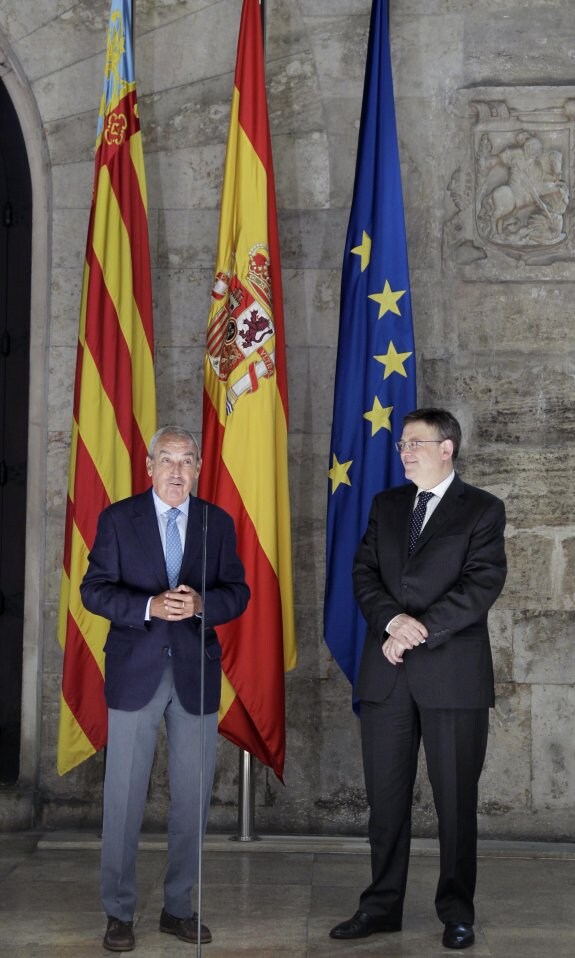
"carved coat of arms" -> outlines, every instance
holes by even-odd
[[[450,177],[447,193],[456,212],[445,219],[443,235],[444,265],[469,267],[473,264],[476,278],[480,278],[481,269],[514,259],[526,265],[549,265],[555,262],[575,259],[575,239],[572,227],[573,149],[575,138],[575,99],[566,98],[558,105],[546,104],[544,92],[529,97],[526,90],[513,104],[509,99],[478,100],[476,89],[467,101],[466,121],[469,126],[468,153]]]

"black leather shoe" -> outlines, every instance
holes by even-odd
[[[361,938],[366,937],[374,933],[396,932],[401,930],[401,924],[393,924],[383,918],[370,915],[364,912],[358,910],[352,918],[337,925],[330,932],[330,937],[334,939],[345,940]]]
[[[198,917],[195,912],[191,917],[182,919],[171,915],[163,909],[161,914],[159,928],[161,932],[174,935],[181,940],[190,943],[198,943]],[[212,941],[212,935],[207,925],[201,924],[201,943],[208,943]]]
[[[133,922],[124,922],[111,916],[108,920],[107,929],[103,941],[103,947],[110,951],[121,952],[134,950],[135,945],[135,939],[133,929]]]
[[[475,940],[473,925],[468,923],[446,923],[443,935],[442,942],[446,948],[459,949],[463,949],[472,946]]]

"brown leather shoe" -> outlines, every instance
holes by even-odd
[[[135,939],[133,929],[133,922],[124,922],[111,916],[108,920],[107,929],[103,941],[103,947],[110,951],[121,952],[134,950],[135,945]]]
[[[159,928],[161,932],[174,935],[181,940],[190,943],[197,943],[198,939],[198,915],[195,913],[190,917],[182,919],[171,915],[163,909],[161,914]],[[212,941],[212,935],[207,925],[201,924],[201,943],[208,943]]]

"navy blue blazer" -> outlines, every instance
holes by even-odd
[[[480,708],[494,705],[494,677],[487,621],[489,610],[502,590],[507,572],[504,544],[505,510],[502,501],[485,491],[467,484],[456,476],[426,524],[410,557],[408,550],[410,524],[417,488],[412,484],[392,488],[376,495],[372,504],[367,531],[357,551],[353,567],[354,593],[368,627],[355,693],[358,699],[377,702],[385,699],[393,689],[399,670],[404,667],[411,692],[419,706],[430,708]],[[426,643],[404,653],[403,665],[392,665],[381,652],[388,622],[402,611],[416,618],[429,629]]]
[[[108,707],[130,711],[139,709],[149,702],[160,684],[169,648],[173,657],[175,685],[183,707],[192,714],[200,714],[200,618],[194,617],[178,622],[169,622],[156,618],[144,621],[148,599],[169,589],[162,544],[151,490],[113,504],[100,514],[95,542],[89,556],[89,566],[80,588],[83,603],[89,611],[111,621],[105,648],[105,694]],[[223,510],[191,495],[186,536],[179,581],[202,593],[202,506],[207,505],[207,562],[206,566],[204,707],[207,714],[218,710],[221,691],[221,649],[214,627],[234,619],[244,611],[250,594],[244,575],[244,569],[236,550],[236,539],[233,519]]]

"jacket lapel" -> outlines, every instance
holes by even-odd
[[[186,536],[179,581],[189,584],[194,578],[194,569],[197,577],[197,570],[201,569],[202,555],[202,516],[203,502],[190,495]]]
[[[164,553],[161,540],[153,497],[151,489],[134,501],[133,524],[137,535],[141,543],[142,554],[150,564],[151,569],[156,577],[160,587],[159,592],[168,589],[168,584]]]
[[[411,519],[413,512],[417,489],[413,484],[401,488],[402,494],[398,501],[397,506],[394,511],[394,518],[397,523],[395,541],[401,544],[401,558],[403,564],[409,559],[409,539],[411,524]]]

